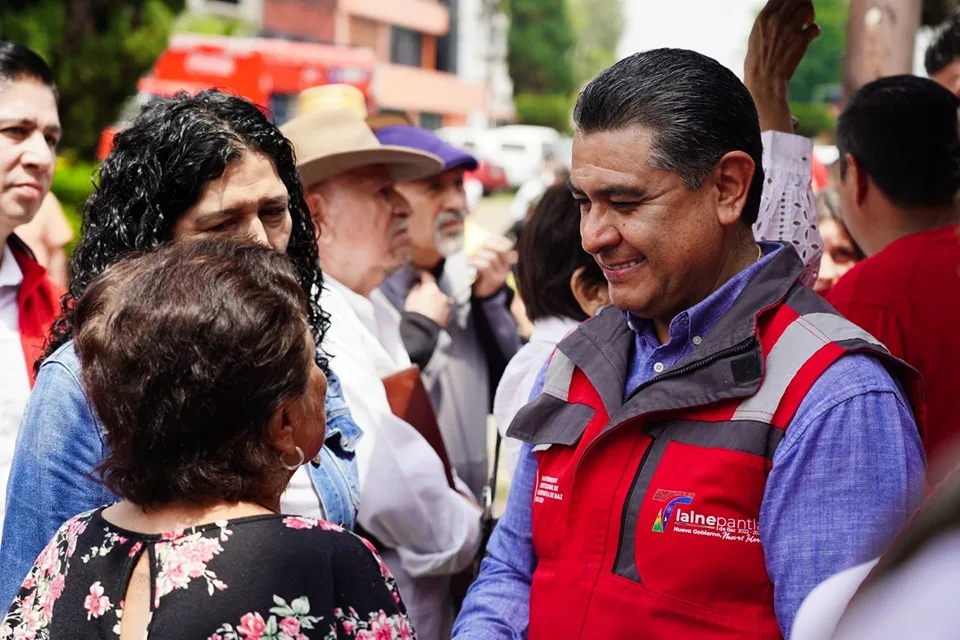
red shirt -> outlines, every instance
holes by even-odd
[[[64,292],[61,287],[47,278],[45,269],[35,261],[29,251],[19,238],[11,236],[9,242],[23,277],[18,293],[19,321],[20,334],[31,388],[35,381],[34,364],[41,355],[52,324],[60,313],[60,298]]]
[[[841,278],[828,294],[828,300],[845,316],[881,341],[896,356],[906,361],[921,373],[926,408],[925,432],[923,438],[928,460],[935,461],[954,437],[960,435],[960,317],[960,238],[956,227],[949,227],[903,237],[857,265]]]

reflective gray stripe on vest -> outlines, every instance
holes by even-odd
[[[575,367],[573,362],[565,355],[557,349],[554,353],[548,366],[544,382],[543,393],[564,401],[568,401],[569,391]]]
[[[731,420],[756,420],[769,421],[777,410],[789,384],[806,362],[828,343],[852,340],[860,340],[883,348],[882,344],[872,336],[841,316],[828,313],[811,313],[799,317],[787,327],[776,343],[766,359],[763,382],[756,394],[742,402]]]

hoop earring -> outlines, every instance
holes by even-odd
[[[295,471],[303,465],[305,458],[304,452],[299,446],[295,446],[295,449],[299,457],[299,461],[294,465],[288,465],[283,459],[282,453],[280,459],[282,465],[286,470],[291,471]]]

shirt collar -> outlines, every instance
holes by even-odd
[[[373,302],[368,298],[354,291],[328,275],[324,273],[324,284],[331,290],[339,294],[356,314],[362,323],[376,335],[377,331],[377,327]]]
[[[564,339],[569,333],[577,328],[580,323],[573,319],[557,317],[549,317],[536,320],[533,324],[533,329],[531,334],[530,341],[536,341],[554,343],[558,343]]]
[[[11,287],[19,287],[23,281],[23,274],[18,264],[15,256],[9,244],[4,244],[2,256],[2,262],[0,262],[0,288]]]
[[[716,324],[730,309],[735,301],[756,274],[778,254],[786,246],[778,243],[761,242],[759,245],[763,254],[761,259],[755,262],[731,278],[704,300],[679,314],[672,320],[669,327],[670,337],[669,344],[681,342],[696,345],[713,329]],[[652,347],[660,346],[651,320],[638,318],[627,312],[623,312],[628,324],[641,340],[649,342]]]

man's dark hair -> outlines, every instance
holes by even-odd
[[[54,73],[39,55],[23,45],[12,41],[0,40],[0,83],[16,81],[26,79],[33,80],[47,86],[57,95]]]
[[[585,252],[581,246],[579,206],[571,194],[567,184],[549,187],[526,222],[518,246],[517,276],[520,294],[525,306],[528,318],[533,321],[551,317],[568,318],[584,322],[588,317],[573,295],[570,285],[571,276],[580,266],[585,268],[583,277],[587,283],[604,288],[608,285],[602,271],[592,256]]]
[[[960,101],[954,94],[931,80],[910,75],[901,75],[879,79],[866,85],[854,94],[838,120],[837,131],[837,144],[841,160],[841,178],[846,174],[845,154],[851,154],[884,194],[900,207],[909,208],[952,206],[957,189],[958,110]]]
[[[637,53],[616,63],[590,82],[580,94],[574,112],[575,125],[585,133],[623,129],[639,125],[653,132],[652,167],[681,175],[686,187],[691,190],[700,188],[719,160],[730,151],[743,151],[753,159],[756,169],[740,219],[751,226],[758,218],[763,181],[761,132],[756,107],[746,87],[732,72],[711,58],[689,50],[663,48]]]
[[[925,54],[925,68],[928,75],[933,75],[942,71],[954,61],[960,57],[960,10],[957,10],[939,26]]]
[[[143,508],[178,500],[196,505],[257,499],[282,485],[285,475],[278,455],[267,440],[267,424],[281,402],[305,393],[315,353],[308,349],[307,300],[290,259],[267,247],[223,239],[180,242],[120,260],[90,283],[77,302],[72,322],[85,390],[104,426],[108,454],[98,468],[107,489]]]
[[[72,256],[70,289],[63,301],[63,313],[54,326],[46,355],[50,354],[71,337],[72,301],[79,299],[91,281],[128,252],[154,250],[172,241],[175,222],[198,200],[206,184],[222,176],[229,165],[247,151],[261,152],[271,159],[289,195],[289,209],[293,224],[287,254],[295,266],[302,286],[309,299],[308,319],[318,346],[330,321],[319,305],[322,283],[314,226],[301,188],[291,144],[257,107],[245,99],[208,89],[192,97],[182,93],[170,99],[159,98],[146,105],[131,126],[116,136],[112,150],[100,168],[97,189],[84,205],[81,239]],[[318,348],[318,361],[325,369],[326,359]]]

